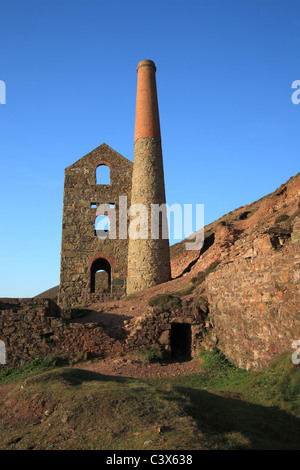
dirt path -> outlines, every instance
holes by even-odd
[[[100,302],[91,304],[82,309],[82,312],[74,314],[72,322],[85,324],[90,323],[96,323],[100,322],[111,335],[117,336],[121,329],[125,327],[124,322],[140,316],[149,308],[149,299],[156,295],[168,292],[176,292],[176,290],[188,285],[189,285],[190,274],[177,279],[158,285],[144,291],[140,292],[138,296],[133,295],[125,300],[123,299],[112,301]],[[188,295],[185,300],[189,297]]]
[[[201,364],[200,360],[193,360],[182,362],[155,363],[144,362],[135,356],[126,355],[126,356],[104,359],[97,362],[86,362],[86,363],[74,366],[74,367],[87,370],[106,375],[127,377],[146,378],[159,378],[176,376],[197,374],[201,373]]]

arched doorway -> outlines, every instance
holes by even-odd
[[[91,280],[90,289],[91,293],[101,293],[110,292],[111,284],[111,266],[109,262],[104,258],[98,258],[92,263],[91,268]]]

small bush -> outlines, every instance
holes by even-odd
[[[194,302],[195,300],[195,303],[196,307],[200,308],[203,312],[208,312],[208,307],[209,305],[207,297],[202,296],[198,295],[200,296],[196,296]]]
[[[216,261],[212,263],[211,264],[205,271],[200,271],[196,276],[191,279],[191,281],[194,285],[198,285],[202,283],[208,275],[214,271],[220,263],[219,261]]]
[[[217,349],[213,350],[208,350],[201,348],[200,352],[200,356],[203,361],[202,366],[203,368],[215,373],[222,373],[227,372],[230,370],[237,368],[229,362],[225,356],[221,351]]]
[[[251,211],[246,211],[242,213],[239,215],[239,220],[244,220],[248,218],[249,214],[251,214]]]
[[[180,290],[172,292],[170,295],[181,297],[186,296],[190,294],[194,291],[195,287],[195,285],[190,285],[186,287],[184,287]]]
[[[282,399],[286,401],[296,400],[294,404],[296,408],[296,401],[298,401],[298,409],[299,407],[299,401],[295,398],[300,396],[300,370],[299,365],[292,364],[291,357],[291,353],[289,352],[287,353],[283,353],[277,360],[273,362],[270,368],[275,372],[275,378],[273,386],[277,389],[277,393],[281,395]]]
[[[157,348],[152,347],[154,348],[142,348],[135,351],[133,351],[133,354],[138,356],[143,362],[153,362],[158,361],[163,359],[163,355],[161,351]]]
[[[125,301],[129,301],[135,299],[137,296],[137,294],[129,294],[123,297],[124,302]]]
[[[202,283],[205,279],[206,275],[205,277],[205,272],[203,271],[201,271],[197,273],[197,275],[192,278],[191,281],[194,285],[198,285]]]
[[[181,308],[181,301],[180,297],[172,296],[174,295],[164,294],[160,294],[151,298],[150,299],[148,303],[150,305],[148,306],[161,308],[163,310],[170,311],[177,310]]]
[[[275,219],[275,223],[280,223],[285,221],[289,219],[289,216],[286,214],[282,214]]]

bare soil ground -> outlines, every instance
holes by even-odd
[[[94,303],[82,309],[82,311],[78,314],[83,316],[74,315],[73,322],[86,324],[87,323],[95,323],[100,322],[110,334],[118,336],[118,331],[125,326],[124,322],[140,316],[150,307],[148,303],[150,298],[159,294],[171,293],[176,294],[176,291],[186,287],[194,274],[190,273],[186,273],[183,277],[170,281],[140,292],[136,295],[129,296],[118,300],[104,302]]]
[[[168,362],[145,362],[133,355],[120,356],[122,357],[108,358],[104,359],[97,362],[89,361],[83,364],[74,365],[74,367],[99,373],[104,375],[142,378],[146,379],[151,378],[159,378],[176,376],[197,374],[201,373],[201,361],[197,359],[181,362],[172,361]]]

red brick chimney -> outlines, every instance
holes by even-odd
[[[149,60],[143,60],[138,64],[137,71],[138,75],[137,84],[136,113],[134,142],[141,137],[153,137],[159,139],[161,138],[157,94],[155,74],[156,70],[156,67],[153,61]]]
[[[129,239],[128,254],[127,292],[130,293],[142,290],[169,280],[171,276],[170,261],[169,240],[162,235],[162,226],[167,226],[167,218],[165,209],[162,209],[161,218],[159,222],[159,238],[152,238],[151,233],[151,208],[152,204],[161,205],[166,204],[160,128],[155,75],[156,69],[154,62],[150,60],[143,60],[138,64],[137,71],[138,75],[137,88],[134,148],[134,159],[132,180],[131,205],[142,204],[148,209],[148,239]]]

